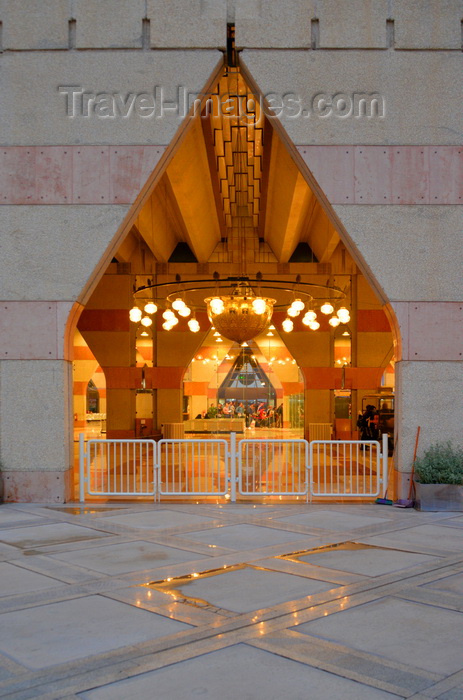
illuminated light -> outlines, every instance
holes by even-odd
[[[247,342],[243,342],[242,344],[241,342],[241,347],[249,347]]]
[[[274,325],[270,325],[269,328],[269,330],[276,330],[275,326]]]
[[[309,328],[314,331],[319,329],[320,327],[320,323],[316,321],[314,321],[309,324]]]
[[[178,310],[178,314],[182,317],[188,317],[191,313],[191,309],[187,306],[185,304],[185,306]]]
[[[227,493],[225,496],[225,499],[228,500],[230,499],[230,494]]]
[[[151,591],[148,591],[147,596],[149,598],[151,598],[152,594]]]
[[[199,577],[199,574],[195,572],[192,574],[195,578]]]
[[[276,360],[276,357],[274,356],[269,359],[272,361],[272,362]]]
[[[146,327],[147,327],[151,326],[153,322],[151,318],[147,316],[146,316],[141,319],[141,324]]]
[[[216,337],[216,341],[217,343],[221,343],[223,342],[222,338],[218,337],[217,339]]]
[[[129,310],[129,317],[130,321],[138,323],[141,319],[142,317],[142,313],[141,309],[136,306]]]
[[[330,318],[328,322],[332,327],[336,327],[341,323],[340,319],[336,316],[334,316]]]
[[[350,338],[350,334],[347,330],[343,332],[342,335],[343,336],[349,336]]]
[[[210,308],[213,314],[218,315],[222,314],[224,309],[224,303],[222,299],[218,297],[210,299]]]
[[[267,308],[267,303],[265,299],[258,297],[252,301],[252,306],[253,310],[256,314],[260,315],[266,312]]]
[[[283,321],[282,326],[283,330],[286,332],[291,332],[293,329],[293,322],[288,318],[287,318]]]
[[[293,307],[289,307],[287,311],[288,316],[293,317],[293,318],[298,316],[300,313],[301,312]]]
[[[267,337],[274,337],[274,333],[271,331],[270,330],[267,334],[266,333]]]
[[[349,311],[346,307],[342,307],[338,309],[337,314],[338,318],[340,319],[341,323],[348,322],[343,319],[350,319],[350,316]]]
[[[341,324],[348,324],[351,319],[350,315],[348,315],[340,320]]]
[[[158,308],[156,304],[152,302],[148,302],[144,307],[144,311],[148,314],[152,315],[152,314],[156,313]]]
[[[217,331],[216,330],[213,334],[214,337],[220,337],[221,334]]]
[[[300,312],[305,308],[305,304],[304,303],[301,299],[297,298],[292,302],[291,307]]]
[[[303,321],[307,326],[308,324],[308,322],[315,321],[317,317],[317,315],[315,311],[311,310],[308,310],[304,316],[304,317]],[[305,321],[304,320],[305,319],[307,319],[307,322]]]
[[[175,315],[172,310],[168,309],[163,312],[162,317],[163,318],[167,321],[169,321],[175,318],[176,318]]]
[[[177,311],[179,311],[185,307],[185,302],[180,298],[176,298],[172,303],[172,308]]]
[[[190,331],[194,333],[198,332],[200,329],[199,323],[195,318],[188,320],[188,326]],[[201,357],[197,358],[200,359],[200,358]]]
[[[145,331],[142,331],[140,335],[144,337],[149,337],[149,333],[148,332],[144,330]]]
[[[202,355],[198,355],[196,359],[198,360],[202,360],[203,359]]]
[[[162,328],[167,331],[170,331],[173,327],[173,325],[176,325],[168,321],[166,321],[162,324]]]
[[[331,314],[334,310],[334,309],[333,305],[329,302],[323,302],[325,303],[321,306],[320,310],[323,314],[327,315]]]

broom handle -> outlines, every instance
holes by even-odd
[[[411,499],[411,495],[413,486],[413,482],[414,470],[417,452],[420,432],[421,429],[418,425],[415,443],[414,453],[412,465],[412,469],[411,473],[409,490],[408,497],[409,501]]]

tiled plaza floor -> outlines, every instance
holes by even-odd
[[[17,504],[0,505],[0,698],[119,700],[143,699],[184,700],[199,697],[211,700],[379,700],[389,698],[463,700],[463,516],[458,513],[425,513],[378,505],[225,505],[163,503],[59,507]]]

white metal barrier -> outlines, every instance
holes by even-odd
[[[94,496],[154,496],[156,492],[156,442],[152,440],[106,440],[92,439],[88,440],[85,447],[84,437],[81,433],[79,444],[80,466],[80,500],[85,501],[85,493]]]
[[[384,493],[387,487],[388,457],[387,435],[383,435],[382,444],[377,441],[341,441],[315,440],[309,443],[305,440],[245,439],[236,442],[236,433],[230,433],[230,443],[225,439],[163,439],[157,443],[152,440],[116,440],[92,439],[85,443],[84,435],[80,435],[80,501],[84,501],[86,496],[151,496],[157,499],[161,496],[228,496],[233,503],[238,496],[268,497],[273,496],[306,496],[307,500],[314,498],[373,498]]]
[[[227,441],[223,439],[204,440],[200,439],[164,439],[158,442],[157,462],[159,469],[158,491],[160,495],[179,496],[197,495],[208,496],[224,496],[229,490],[229,454]]]
[[[382,445],[377,441],[326,441],[318,440],[310,443],[310,459],[312,479],[311,493],[315,497],[363,497],[374,498],[384,493],[387,487],[388,459],[388,437],[386,433],[382,437]]]
[[[238,444],[238,490],[241,495],[272,496],[280,495],[295,496],[309,495],[309,443],[305,440],[286,440],[270,439],[266,440],[252,439],[243,439]]]

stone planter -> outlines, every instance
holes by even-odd
[[[414,482],[416,491],[415,506],[419,511],[463,511],[463,485],[445,484],[422,484],[419,482]]]

